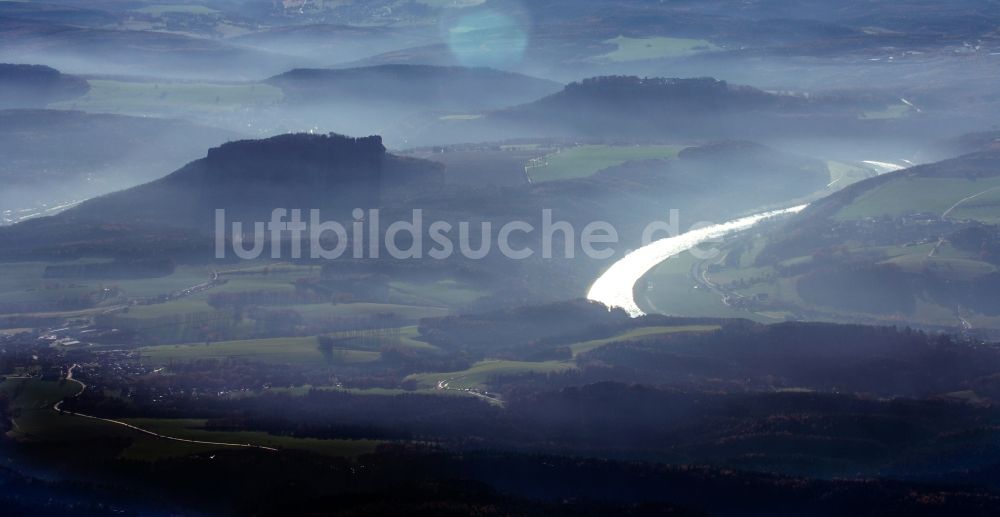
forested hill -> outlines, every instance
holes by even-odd
[[[520,74],[484,68],[447,67],[423,65],[383,65],[379,66],[342,69],[295,69],[268,79],[268,83],[280,87],[291,104],[315,104],[357,102],[377,102],[383,104],[417,104],[423,109],[450,109],[465,110],[494,109],[532,101],[559,90],[561,84]]]
[[[42,107],[51,102],[76,98],[85,94],[89,91],[90,87],[87,81],[81,78],[63,74],[53,68],[40,65],[10,64],[0,63],[0,109],[35,107]]]
[[[90,201],[65,213],[67,219],[92,219],[116,221],[171,221],[178,226],[203,227],[211,225],[213,210],[225,208],[232,217],[268,218],[271,210],[277,208],[326,209],[331,216],[341,216],[358,207],[367,208],[379,206],[383,193],[400,182],[417,188],[434,186],[442,181],[443,169],[438,164],[426,161],[400,158],[387,154],[379,136],[354,138],[333,134],[328,135],[290,134],[265,139],[231,142],[210,150],[206,156],[157,181]]]
[[[872,194],[879,188],[893,184],[932,179],[946,180],[950,179],[971,182],[1000,177],[1000,150],[986,150],[934,163],[917,166],[882,175],[859,182],[813,203],[804,211],[789,222],[789,227],[794,231],[814,228],[818,225],[829,224],[829,219],[837,215],[863,196]],[[935,198],[935,192],[928,191],[926,197],[904,200],[905,210],[915,213],[925,211],[933,211],[931,206],[926,206],[927,201]],[[943,197],[948,193],[938,193]]]
[[[749,86],[732,85],[724,81],[711,78],[643,78],[632,76],[608,76],[587,79],[569,85],[563,90],[533,104],[535,108],[582,108],[594,104],[626,108],[645,109],[657,104],[663,110],[693,112],[782,108],[798,108],[806,105],[806,98],[771,94]]]
[[[757,138],[762,135],[830,133],[830,121],[837,121],[845,132],[884,130],[885,121],[858,120],[858,113],[881,105],[885,100],[838,95],[819,97],[796,94],[773,93],[712,78],[643,78],[632,76],[607,76],[591,78],[571,84],[561,91],[537,101],[492,113],[486,120],[499,125],[519,124],[529,129],[543,127],[546,131],[620,138],[630,137],[645,138],[676,136],[719,139],[728,138]]]
[[[776,284],[795,286],[796,300],[782,293],[776,304],[792,304],[804,311],[820,311],[833,319],[884,321],[888,319],[938,326],[961,325],[965,328],[996,329],[1000,323],[1000,300],[996,295],[1000,280],[1000,151],[992,150],[893,172],[856,183],[814,204],[783,224],[775,224],[762,233],[761,250],[752,257],[754,267],[770,271]]]

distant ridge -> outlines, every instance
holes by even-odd
[[[299,104],[330,103],[361,100],[391,103],[419,103],[422,109],[446,109],[461,110],[494,109],[531,101],[558,91],[561,84],[520,74],[485,68],[470,68],[447,66],[393,64],[359,68],[327,69],[299,68],[270,78],[266,82],[282,89],[290,103]]]
[[[44,107],[48,103],[77,98],[85,94],[91,89],[87,81],[81,78],[64,74],[53,68],[41,65],[14,64],[0,63],[0,109],[40,107]]]

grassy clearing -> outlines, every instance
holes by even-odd
[[[900,103],[891,105],[882,110],[875,110],[862,113],[859,118],[863,119],[878,120],[898,119],[909,115],[913,108],[905,103]]]
[[[393,281],[389,283],[390,291],[390,299],[394,302],[400,304],[418,306],[459,307],[469,303],[488,294],[486,291],[474,288],[454,280],[440,280],[442,281],[424,283]]]
[[[467,370],[455,372],[414,374],[407,377],[406,380],[414,380],[420,388],[436,388],[439,381],[446,380],[450,389],[483,389],[490,379],[499,375],[509,375],[525,373],[545,373],[565,371],[576,368],[572,363],[558,361],[530,362],[499,360],[485,360],[477,363]]]
[[[46,264],[37,262],[30,262],[28,263],[11,263],[3,265],[4,274],[0,275],[0,293],[19,292],[31,289],[36,289],[44,285],[43,276]]]
[[[182,111],[188,111],[200,113],[230,111],[247,107],[272,105],[284,98],[280,89],[266,84],[237,84],[133,82],[90,79],[91,90],[81,98],[55,103],[49,106],[58,109],[77,109],[96,112],[148,114]]]
[[[972,180],[960,178],[900,178],[884,184],[861,195],[852,203],[841,209],[834,217],[840,220],[848,220],[887,215],[896,216],[918,212],[928,212],[940,215],[963,199],[991,189],[1000,187],[1000,178]],[[970,201],[970,206],[977,207],[976,202],[984,198],[989,199],[990,193]],[[960,216],[959,209],[964,208],[964,204],[948,216],[955,218]],[[994,219],[998,217],[995,213],[990,215]]]
[[[218,312],[205,301],[201,299],[189,298],[183,298],[166,303],[147,305],[141,305],[129,308],[127,313],[122,313],[118,319],[145,320],[168,316],[174,316],[205,313],[211,313]]]
[[[1000,224],[1000,189],[985,193],[973,199],[967,201],[958,206],[949,214],[949,218],[961,220],[976,220],[991,224]]]
[[[309,275],[299,272],[286,272],[277,274],[246,276],[231,276],[225,277],[226,283],[217,286],[202,295],[207,297],[209,293],[237,293],[244,292],[265,291],[286,292],[295,290],[294,281]]]
[[[919,252],[895,257],[885,262],[900,266],[903,271],[914,273],[929,272],[936,272],[944,275],[950,279],[968,281],[980,276],[994,272],[996,269],[992,264],[965,258],[941,257],[937,256],[928,257],[926,252]]]
[[[608,44],[616,45],[617,49],[607,54],[598,56],[594,59],[602,61],[623,62],[676,57],[683,57],[721,49],[707,40],[697,39],[662,37],[632,38],[622,36],[604,41]]]
[[[0,293],[0,303],[40,303],[53,302],[63,299],[72,299],[85,297],[96,290],[96,285],[95,287],[56,280],[51,280],[51,286],[46,286],[41,281],[39,287],[20,291],[11,291]]]
[[[3,273],[0,277],[0,303],[42,303],[82,297],[94,292],[101,286],[111,286],[114,282],[91,279],[66,279],[44,278],[45,268],[51,263],[37,262],[26,262],[24,263],[12,263],[3,265]],[[59,262],[58,265],[68,265],[101,262],[97,260],[80,260],[71,262]]]
[[[430,350],[441,350],[436,346],[419,339],[420,335],[417,326],[403,327],[399,336],[399,343],[402,345],[417,349]]]
[[[691,275],[692,269],[698,260],[690,253],[684,252],[661,263],[644,277],[647,287],[644,292],[637,293],[637,301],[646,312],[678,316],[741,317],[745,318],[752,317],[749,313],[737,310],[724,304],[719,295],[699,284]]]
[[[708,332],[717,330],[721,327],[717,325],[691,325],[687,326],[664,327],[664,326],[638,328],[622,334],[609,338],[587,341],[574,344],[570,346],[574,357],[580,354],[588,352],[614,342],[622,342],[655,336],[659,336],[678,333],[697,332]]]
[[[603,169],[636,160],[675,158],[682,147],[670,145],[627,146],[585,145],[560,150],[536,160],[537,165],[529,165],[528,173],[533,182],[538,182],[587,177]]]
[[[207,346],[203,343],[198,344],[166,345],[142,348],[142,361],[147,364],[160,366],[175,362],[208,359],[238,358],[258,362],[280,364],[355,364],[377,361],[380,356],[379,352],[351,350],[335,350],[327,357],[320,351],[315,337],[282,338],[244,340],[213,343]]]
[[[339,304],[323,303],[319,304],[294,305],[286,307],[300,313],[306,320],[330,317],[346,317],[369,316],[392,313],[409,320],[418,320],[423,318],[444,316],[451,312],[446,308],[409,305],[374,303],[351,303]]]
[[[208,281],[211,275],[211,268],[206,266],[178,266],[173,274],[165,277],[128,280],[115,280],[107,281],[106,285],[119,288],[127,297],[153,297],[163,294],[167,294]]]

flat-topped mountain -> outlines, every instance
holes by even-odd
[[[40,65],[12,64],[0,63],[0,109],[38,107],[43,107],[48,103],[80,97],[88,92],[90,87],[86,80],[78,77],[63,74],[53,68]]]
[[[473,124],[484,130],[505,131],[509,134],[553,135],[601,138],[641,138],[756,139],[775,136],[830,135],[856,135],[863,132],[887,131],[896,121],[863,120],[865,110],[881,109],[886,99],[853,98],[849,96],[809,96],[805,94],[775,93],[711,78],[644,78],[633,76],[602,76],[569,84],[563,90],[533,102],[493,112]]]
[[[379,136],[355,138],[338,135],[287,134],[261,140],[246,140],[227,143],[209,150],[206,157],[190,163],[166,177],[134,188],[93,199],[59,216],[66,221],[89,220],[144,222],[157,225],[204,229],[212,227],[215,209],[226,209],[231,218],[245,218],[256,221],[269,220],[271,210],[275,208],[325,209],[330,216],[349,214],[352,209],[378,207],[383,197],[395,189],[432,187],[442,180],[443,172],[437,163],[388,155]]]
[[[802,107],[806,105],[805,98],[772,94],[748,86],[732,85],[724,81],[711,78],[643,78],[632,76],[610,76],[592,78],[571,84],[558,93],[534,103],[535,108],[585,107],[595,102],[601,105],[646,109],[653,103],[667,103],[660,108],[696,112],[707,110],[745,110]]]

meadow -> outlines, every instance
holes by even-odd
[[[696,258],[690,253],[684,252],[661,263],[651,271],[637,284],[636,301],[643,310],[648,313],[695,317],[699,316],[749,318],[755,318],[753,314],[735,309],[723,303],[721,296],[692,278],[692,271],[700,260]]]
[[[673,145],[618,146],[600,145],[583,145],[563,149],[535,160],[528,167],[528,174],[533,182],[538,182],[588,177],[601,170],[635,160],[664,159],[676,157],[682,147]]]
[[[466,370],[451,372],[425,373],[410,375],[406,380],[415,382],[417,386],[424,389],[439,388],[439,382],[446,381],[448,390],[484,389],[495,376],[514,375],[528,373],[556,373],[577,368],[573,360],[563,361],[554,360],[537,362],[490,359],[478,362]],[[579,355],[613,343],[624,342],[650,337],[685,332],[707,332],[719,329],[718,325],[683,325],[679,326],[663,326],[643,327],[624,332],[608,338],[580,342],[568,345],[574,358]]]
[[[237,358],[265,363],[288,364],[323,364],[329,361],[338,364],[353,364],[377,361],[380,356],[379,352],[335,349],[327,357],[320,351],[316,336],[241,340],[213,343],[209,344],[199,343],[145,347],[141,350],[143,363],[155,366],[164,366],[172,362],[211,359]]]
[[[678,333],[703,332],[708,332],[717,330],[721,327],[717,325],[685,325],[681,326],[664,326],[644,327],[633,330],[608,338],[580,342],[569,346],[574,356],[588,352],[615,342],[624,342]]]
[[[407,377],[406,381],[414,381],[418,387],[427,388],[436,388],[439,381],[447,381],[449,390],[483,389],[493,377],[501,375],[512,375],[526,373],[546,373],[563,371],[575,368],[571,363],[559,361],[530,362],[501,360],[485,360],[477,363],[465,370],[454,372],[413,374]]]
[[[916,212],[942,215],[957,203],[968,197],[1000,187],[1000,178],[972,180],[961,178],[912,178],[902,177],[865,192],[850,204],[842,208],[834,217],[840,220],[860,219],[865,217],[898,216]],[[980,203],[1000,199],[986,194],[971,201],[966,213],[962,211],[965,202],[949,214],[950,218],[986,216],[986,222],[997,220],[997,215],[989,210],[984,210]]]
[[[284,93],[278,88],[267,84],[253,83],[227,84],[184,82],[140,82],[98,79],[89,79],[90,91],[81,98],[54,103],[49,107],[57,109],[75,109],[92,112],[146,115],[164,114],[174,116],[179,112],[204,113],[231,111],[242,108],[268,106],[281,102]]]

